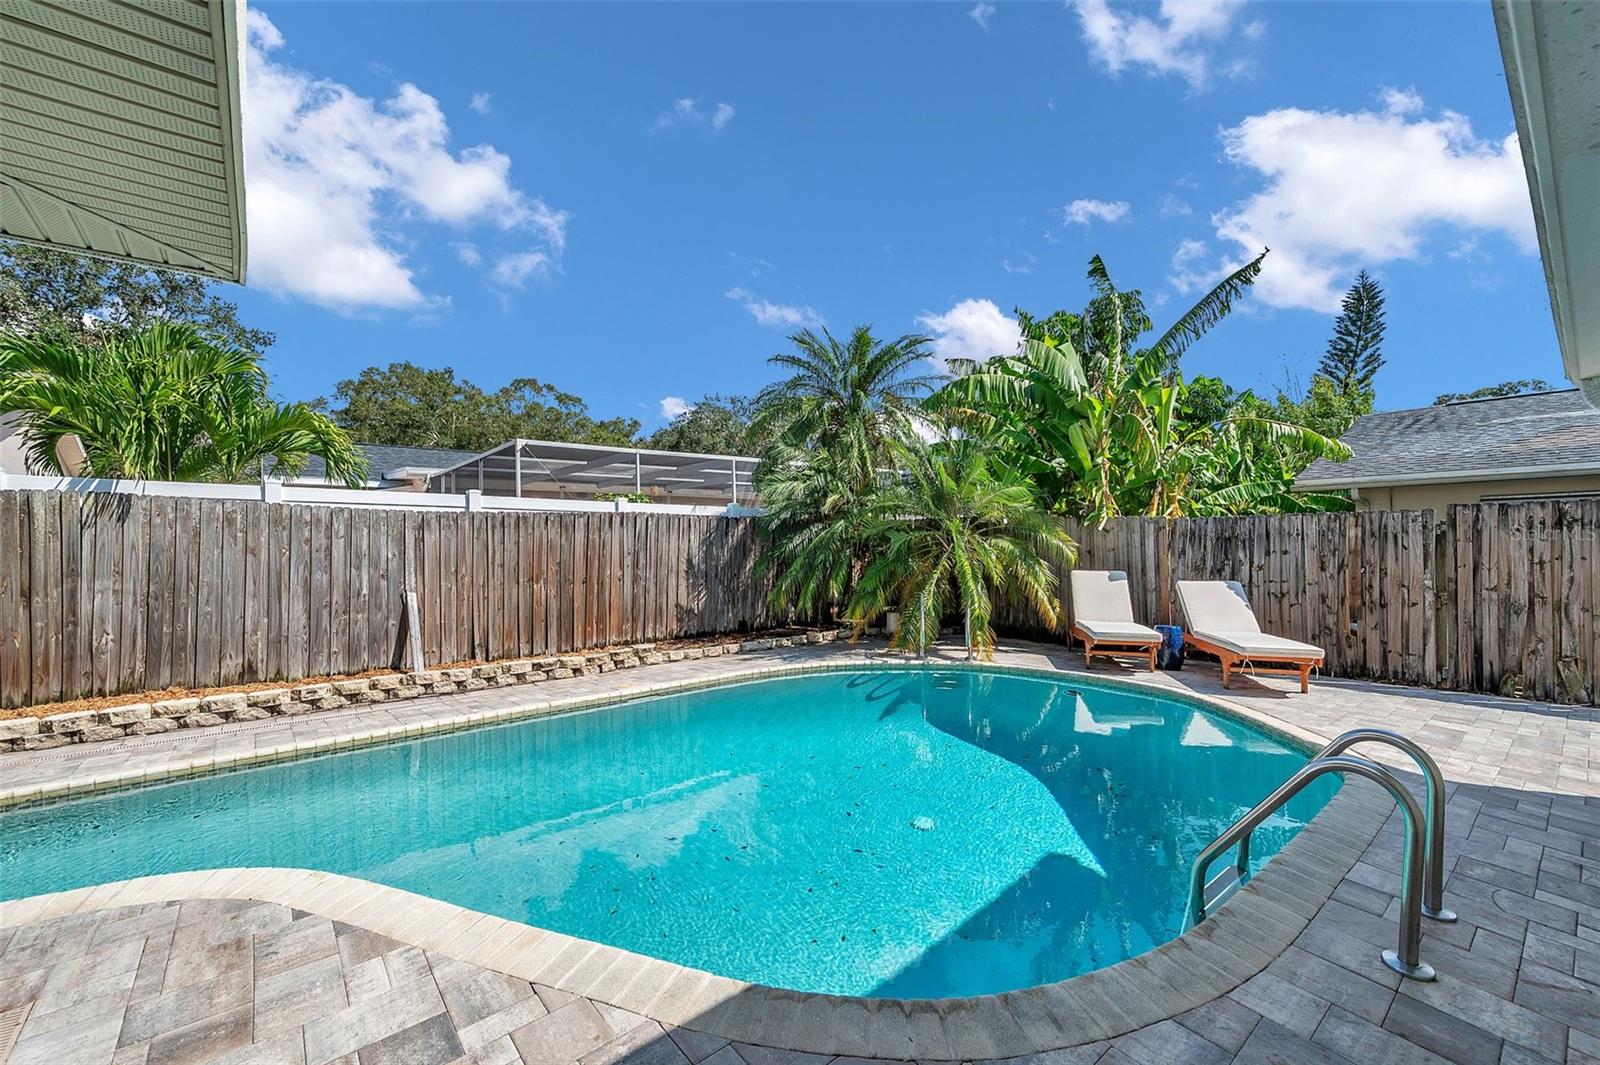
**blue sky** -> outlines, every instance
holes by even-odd
[[[668,411],[707,392],[752,392],[771,378],[765,361],[799,325],[871,323],[879,333],[931,332],[942,355],[991,355],[1014,339],[1013,311],[1081,307],[1086,259],[1100,252],[1121,286],[1142,288],[1161,326],[1231,265],[1270,244],[1266,273],[1245,307],[1185,357],[1184,369],[1263,391],[1308,376],[1328,338],[1338,294],[1364,265],[1388,290],[1389,331],[1378,405],[1393,409],[1512,377],[1562,378],[1488,3],[1088,3],[253,4],[246,110],[252,284],[234,292],[248,321],[279,333],[268,364],[282,396],[310,399],[368,365],[400,359],[445,366],[489,388],[527,374],[582,395],[596,414],[635,416],[653,429]]]

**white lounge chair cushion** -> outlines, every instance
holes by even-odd
[[[1159,644],[1161,640],[1160,634],[1150,628],[1131,621],[1089,621],[1079,620],[1076,626],[1095,641],[1146,644]]]
[[[1195,635],[1246,658],[1263,661],[1294,660],[1312,659],[1321,662],[1325,651],[1313,645],[1256,631],[1203,631],[1195,629]]]
[[[1178,581],[1177,586],[1178,597],[1190,631],[1195,635],[1241,656],[1265,661],[1310,659],[1321,661],[1325,652],[1316,646],[1261,632],[1259,625],[1250,609],[1242,587],[1237,581]]]
[[[1218,632],[1241,633],[1260,633],[1260,628],[1251,610],[1241,585],[1235,581],[1197,581],[1179,580],[1177,584],[1178,599],[1190,630],[1203,634]]]
[[[1135,623],[1127,574],[1123,571],[1105,571],[1073,570],[1070,575],[1073,617],[1078,625],[1086,627],[1088,623],[1116,622]]]

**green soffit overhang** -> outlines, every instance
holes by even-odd
[[[242,284],[246,267],[245,198],[240,96],[245,21],[243,0],[0,0],[0,238],[201,274]]]

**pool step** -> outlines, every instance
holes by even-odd
[[[1244,882],[1235,866],[1229,865],[1220,870],[1205,886],[1203,898],[1206,912],[1212,912],[1242,887]]]
[[[31,1009],[34,1004],[34,999],[10,1009],[0,1012],[0,1065],[4,1065],[14,1048]]]

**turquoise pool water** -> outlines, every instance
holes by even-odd
[[[159,872],[243,865],[312,867],[357,876],[755,983],[842,994],[929,998],[996,992],[1069,977],[1143,952],[1181,933],[1189,861],[1215,834],[1304,763],[1306,755],[1225,715],[1125,689],[986,671],[919,669],[823,673],[738,684],[0,814],[0,897],[14,897]],[[1301,795],[1254,837],[1258,861],[1273,855],[1334,793],[1332,780]]]

